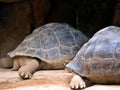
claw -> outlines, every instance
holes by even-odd
[[[70,85],[72,86],[70,87],[74,89],[74,85]]]
[[[20,75],[19,76],[24,79],[31,79],[32,78],[32,74],[29,72],[22,72],[18,74]]]
[[[75,89],[78,89],[79,87],[80,86],[76,85]]]
[[[25,73],[24,79],[25,78],[29,78],[29,75]]]
[[[85,88],[86,87],[85,82],[81,82],[80,85],[81,88]]]
[[[72,89],[85,88],[86,86],[85,82],[84,82],[80,76],[76,75],[72,78],[72,79],[70,83],[70,85]]]
[[[22,78],[24,75],[23,71],[22,73],[19,73],[19,74]]]

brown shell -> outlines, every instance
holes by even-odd
[[[35,57],[39,59],[39,60],[46,61],[46,62],[51,61],[70,60],[73,58],[81,47],[87,40],[86,36],[83,33],[67,24],[63,23],[49,23],[40,27],[33,31],[33,33],[32,33],[26,37],[23,41],[16,49],[11,52],[10,52],[7,54],[11,57],[18,56],[26,56]]]
[[[80,76],[85,77],[92,81],[96,83],[107,84],[109,83],[120,84],[120,28],[115,26],[109,26],[99,31],[86,43],[83,46],[79,51],[73,60],[69,63],[68,63],[66,67],[70,68],[75,72],[79,74]]]

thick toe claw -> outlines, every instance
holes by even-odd
[[[31,79],[32,78],[32,74],[29,72],[22,72],[18,74],[20,75],[19,76],[24,79]]]
[[[72,78],[72,79],[70,83],[70,87],[74,89],[85,88],[86,86],[85,82],[83,80],[80,76],[76,75]]]
[[[74,85],[69,85],[72,87],[70,88],[75,88]]]
[[[81,82],[80,84],[80,88],[85,88],[86,87],[85,82]]]

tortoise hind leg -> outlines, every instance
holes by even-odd
[[[11,68],[13,65],[13,59],[7,56],[0,58],[0,66],[3,68]]]
[[[24,79],[28,79],[32,78],[32,74],[36,71],[37,71],[37,70],[39,67],[39,61],[36,59],[29,57],[23,57],[19,62],[21,66],[18,71],[19,72],[19,76]]]
[[[14,57],[13,60],[13,68],[10,70],[17,71],[18,70],[20,66],[19,63],[19,58],[18,57]]]

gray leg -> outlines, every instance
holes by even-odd
[[[32,74],[39,68],[39,62],[35,59],[31,59],[33,60],[27,60],[25,64],[21,66],[19,70],[18,69],[19,75],[20,77],[24,79],[28,79],[32,78]]]
[[[43,61],[41,61],[39,65],[39,69],[49,70],[50,69],[54,69],[53,65],[50,64]]]
[[[85,88],[86,87],[86,83],[84,81],[81,76],[80,76],[74,72],[69,68],[64,69],[67,70],[67,71],[72,73],[73,75],[73,76],[70,82],[70,87],[73,89]]]
[[[13,66],[13,62],[12,58],[11,58],[7,56],[5,57],[0,58],[0,66],[4,68],[11,68]]]
[[[70,83],[70,87],[74,89],[83,88],[87,87],[86,86],[84,81],[83,81],[82,77],[81,77],[78,75],[73,75],[73,77]]]
[[[14,58],[13,61],[13,66],[12,70],[15,71],[17,71],[19,68],[20,67],[18,58]]]

